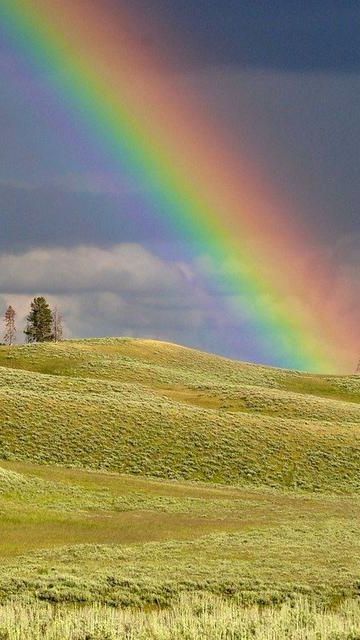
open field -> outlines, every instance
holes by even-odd
[[[0,607],[0,637],[4,640],[27,640],[31,637],[46,640],[139,640],[250,640],[278,640],[284,638],[288,640],[355,640],[359,638],[360,603],[345,601],[334,609],[326,610],[315,606],[305,598],[277,607],[270,606],[266,608],[255,606],[244,608],[220,598],[201,595],[183,596],[168,609],[143,611],[116,609],[97,605],[73,609],[63,606],[55,609],[47,605],[33,607],[13,604]]]
[[[146,340],[111,339],[27,346],[0,351],[0,638],[103,640],[115,638],[189,638],[324,638],[334,640],[355,640],[359,636],[360,552],[360,377],[315,376],[239,363],[176,346]],[[12,615],[23,625],[22,635],[11,635]],[[86,613],[94,623],[88,630],[81,620]],[[69,632],[60,636],[58,615]],[[86,607],[80,615],[67,605]]]
[[[286,492],[263,488],[215,486],[185,482],[152,480],[109,473],[38,466],[28,463],[2,462],[0,479],[0,554],[2,561],[0,572],[0,592],[5,599],[15,596],[51,601],[100,602],[120,605],[167,604],[184,590],[208,591],[250,602],[282,600],[297,593],[313,593],[317,599],[330,602],[343,595],[355,596],[359,593],[360,557],[360,497]]]

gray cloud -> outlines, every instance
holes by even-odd
[[[22,181],[8,181],[0,185],[0,249],[17,250],[38,246],[75,246],[81,244],[112,244],[116,242],[161,242],[164,235],[164,225],[161,217],[145,205],[141,193],[124,189],[122,193],[114,193],[105,192],[105,185],[99,181],[92,186],[81,177],[78,182],[75,176],[72,181],[58,177],[58,182],[63,182],[62,187],[51,184],[55,179],[49,180],[50,184],[45,186],[34,186]]]
[[[17,190],[27,192],[39,192],[51,189],[62,191],[65,193],[101,195],[120,195],[138,193],[142,188],[128,177],[112,173],[90,172],[74,172],[50,177],[44,181],[31,180],[33,181],[10,179],[0,179],[0,189]]]
[[[307,2],[300,0],[235,0],[218,1],[198,0],[132,0],[130,6],[134,16],[133,24],[129,25],[136,45],[146,53],[155,51],[157,56],[162,54],[165,62],[173,68],[203,68],[215,65],[235,65],[245,68],[270,68],[280,70],[307,70],[312,69],[349,71],[360,68],[360,55],[358,46],[360,9],[357,0],[314,0]],[[129,0],[103,0],[104,14],[108,4],[119,11],[119,25],[122,25],[122,6],[129,10]],[[6,47],[0,41],[0,54],[6,55]]]
[[[23,341],[23,329],[31,300],[34,295],[45,294],[51,306],[58,306],[63,313],[66,337],[121,336],[146,337],[169,341],[248,360],[262,359],[261,349],[257,357],[258,348],[241,317],[237,318],[229,310],[227,305],[230,301],[223,296],[208,292],[205,281],[196,271],[196,265],[189,263],[175,263],[160,259],[139,245],[122,244],[108,249],[89,247],[37,249],[16,254],[0,253],[0,316],[11,303],[17,312],[18,341]]]
[[[153,337],[206,346],[200,334],[205,333],[211,313],[211,301],[206,292],[197,281],[190,264],[173,263],[162,260],[137,244],[124,244],[105,249],[94,247],[59,248],[49,249],[40,248],[18,254],[0,253],[0,304],[3,312],[9,303],[16,308],[18,316],[18,326],[23,327],[31,298],[38,294],[45,294],[52,306],[59,305],[64,315],[67,336],[120,335],[133,335]]]
[[[213,70],[184,75],[181,90],[198,92],[202,99],[206,98],[221,124],[227,132],[233,148],[262,174],[265,186],[269,185],[289,205],[283,216],[297,216],[299,222],[318,234],[320,241],[332,242],[340,235],[360,230],[359,204],[360,200],[360,182],[358,178],[358,168],[360,164],[360,121],[358,109],[358,97],[360,90],[360,74],[290,73],[279,73],[272,71],[242,71],[237,69]]]
[[[0,315],[4,313],[6,306],[11,303],[17,312],[18,340],[23,341],[22,331],[32,296],[45,294],[52,307],[59,306],[64,316],[66,337],[119,336],[147,337],[171,341],[246,360],[264,362],[264,347],[254,333],[252,317],[247,308],[247,301],[221,284],[218,289],[215,285],[218,275],[216,265],[205,255],[190,263],[167,261],[158,257],[139,244],[122,244],[107,248],[81,246],[70,248],[38,248],[20,253],[0,253]],[[343,237],[328,253],[327,258],[334,260],[334,276],[324,312],[339,319],[339,323],[360,319],[360,235]],[[298,300],[289,295],[278,301],[284,310],[297,307]],[[234,264],[230,263],[223,270],[233,269]],[[309,295],[317,293],[310,286]],[[259,297],[259,304],[265,301]]]
[[[159,43],[166,43],[171,52],[175,49],[176,55],[170,56],[168,63],[176,67],[203,68],[215,65],[234,65],[244,68],[267,68],[281,70],[352,70],[360,68],[360,55],[358,46],[360,9],[357,0],[314,0],[307,2],[300,0],[230,0],[223,1],[199,0],[132,0],[130,8],[134,11],[136,30],[134,35],[144,49],[155,49],[159,54]],[[127,0],[106,0],[104,4],[110,3],[115,7],[129,6]]]
[[[352,305],[352,309],[356,311],[360,323],[360,232],[353,234],[349,234],[339,238],[333,250],[335,260],[338,265],[338,277],[340,281],[341,289],[351,295]]]
[[[127,294],[148,295],[159,293],[170,295],[172,291],[184,290],[191,279],[191,272],[188,267],[179,263],[167,263],[149,252],[138,244],[120,244],[107,249],[85,246],[70,248],[40,248],[17,254],[5,253],[0,254],[0,292],[9,291],[16,293],[27,293],[40,290],[47,293],[85,292],[90,291],[111,292]]]

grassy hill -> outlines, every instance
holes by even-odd
[[[274,603],[306,596],[338,606],[344,599],[359,594],[360,556],[360,377],[317,376],[241,363],[152,340],[107,339],[75,341],[0,349],[0,600],[33,598],[48,602],[104,603],[114,605],[167,604],[184,591],[209,592],[243,603]]]
[[[0,458],[43,463],[69,465],[166,478],[208,481],[220,483],[290,488],[321,491],[354,492],[360,489],[359,459],[360,419],[360,377],[316,376],[240,363],[174,345],[149,340],[105,339],[14,347],[9,354],[5,347],[0,348]]]

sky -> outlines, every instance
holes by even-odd
[[[121,335],[159,338],[246,360],[279,364],[275,353],[264,353],[246,313],[231,313],[226,298],[228,293],[214,286],[205,267],[207,258],[176,233],[146,200],[143,187],[126,168],[115,171],[110,157],[82,132],[81,114],[52,92],[46,70],[31,67],[0,24],[0,314],[11,303],[18,312],[18,339],[22,341],[21,328],[32,296],[42,294],[62,310],[67,337]],[[360,320],[360,176],[360,6],[358,2],[273,0],[131,0],[131,11],[140,18],[137,35],[140,49],[163,56],[175,95],[194,94],[228,134],[235,151],[252,159],[274,189],[295,206],[290,212],[307,231],[320,255],[326,255],[333,268],[334,287],[328,291],[329,309],[338,284],[352,293],[345,312]],[[124,0],[105,0],[114,8],[124,6]],[[175,52],[168,59],[165,52],[171,48]]]

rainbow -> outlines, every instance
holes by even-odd
[[[285,199],[276,194],[250,163],[233,152],[227,135],[195,95],[175,95],[170,73],[160,55],[144,53],[133,25],[139,25],[140,17],[100,0],[0,0],[0,22],[25,60],[44,69],[52,90],[73,108],[79,110],[88,130],[112,158],[115,168],[126,162],[159,211],[164,211],[174,231],[196,244],[198,253],[208,256],[213,266],[212,277],[229,292],[233,307],[249,316],[265,354],[283,366],[317,372],[351,371],[355,359],[356,329],[351,322],[338,323],[341,309],[329,310],[326,301],[326,288],[331,286],[331,268],[322,258],[316,266],[317,273],[305,273],[299,266],[311,245],[310,234],[296,226]],[[317,295],[312,297],[308,293],[309,277],[318,281]]]

